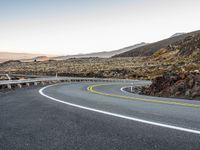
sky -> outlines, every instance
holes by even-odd
[[[15,52],[66,55],[95,52],[115,50],[142,42],[154,42],[169,37],[175,33],[180,32],[189,32],[197,30],[200,30],[200,0],[0,0],[0,51]]]

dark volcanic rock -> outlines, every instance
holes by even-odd
[[[186,73],[166,73],[161,76],[157,77],[158,78],[153,79],[152,84],[148,87],[144,89],[143,89],[142,93],[145,94],[155,96],[173,97],[186,98],[193,98],[197,99],[200,98],[200,74],[195,72],[190,72]]]

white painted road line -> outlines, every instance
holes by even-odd
[[[126,86],[128,87],[123,87],[119,90],[123,91],[121,92],[130,93],[128,92],[123,89],[128,88],[131,86]]]
[[[44,95],[44,90],[53,86],[58,85],[56,84],[52,85],[51,85],[41,88],[39,91],[39,93],[43,96],[54,101],[71,106],[82,109],[94,112],[100,113],[102,114],[116,117],[129,120],[142,123],[156,126],[172,129],[182,131],[191,133],[198,134],[200,135],[200,131],[198,130],[196,130],[185,128],[172,125],[165,124],[161,123],[153,122],[154,121],[149,121],[137,118],[127,116],[118,114],[105,111],[92,108],[88,107],[75,104],[71,103],[61,100],[54,98],[45,94]]]

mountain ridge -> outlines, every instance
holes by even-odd
[[[97,52],[84,54],[70,55],[56,57],[53,59],[61,59],[76,58],[82,58],[93,57],[108,58],[114,56],[114,55],[122,53],[131,50],[129,49],[134,49],[148,44],[149,43],[142,42],[131,46],[125,47],[117,50],[107,51]]]
[[[138,48],[133,49],[124,53],[119,54],[112,57],[141,57],[150,56],[152,55],[159,50],[163,48],[166,48],[171,45],[184,40],[186,38],[192,36],[190,37],[198,36],[200,34],[200,30],[198,30],[193,32],[192,32],[179,35],[174,37],[170,37],[166,39],[162,40],[152,43],[149,44]]]

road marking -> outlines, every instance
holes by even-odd
[[[173,105],[185,106],[190,107],[200,108],[200,105],[198,104],[193,104],[181,102],[170,101],[164,100],[150,99],[135,97],[131,97],[122,95],[112,94],[101,92],[94,90],[94,87],[109,85],[107,84],[94,84],[96,85],[91,85],[87,87],[87,90],[95,94],[97,94],[107,96],[121,98],[130,100],[134,100],[147,102],[156,103],[168,104]]]
[[[121,90],[121,91],[125,93],[130,93],[124,90],[124,89],[129,87],[123,87],[119,89]]]
[[[45,94],[44,95],[44,90],[46,89],[54,86],[58,84],[53,84],[55,85],[51,85],[44,87],[39,90],[39,93],[43,96],[54,101],[64,104],[74,107],[90,111],[95,112],[106,115],[115,117],[129,120],[137,122],[151,125],[156,126],[172,129],[182,131],[196,134],[200,135],[200,131],[199,130],[195,130],[181,127],[165,124],[151,121],[149,121],[142,119],[132,117],[119,114],[110,112],[97,109],[76,104],[71,103],[61,100],[60,100],[56,98],[54,98]]]

